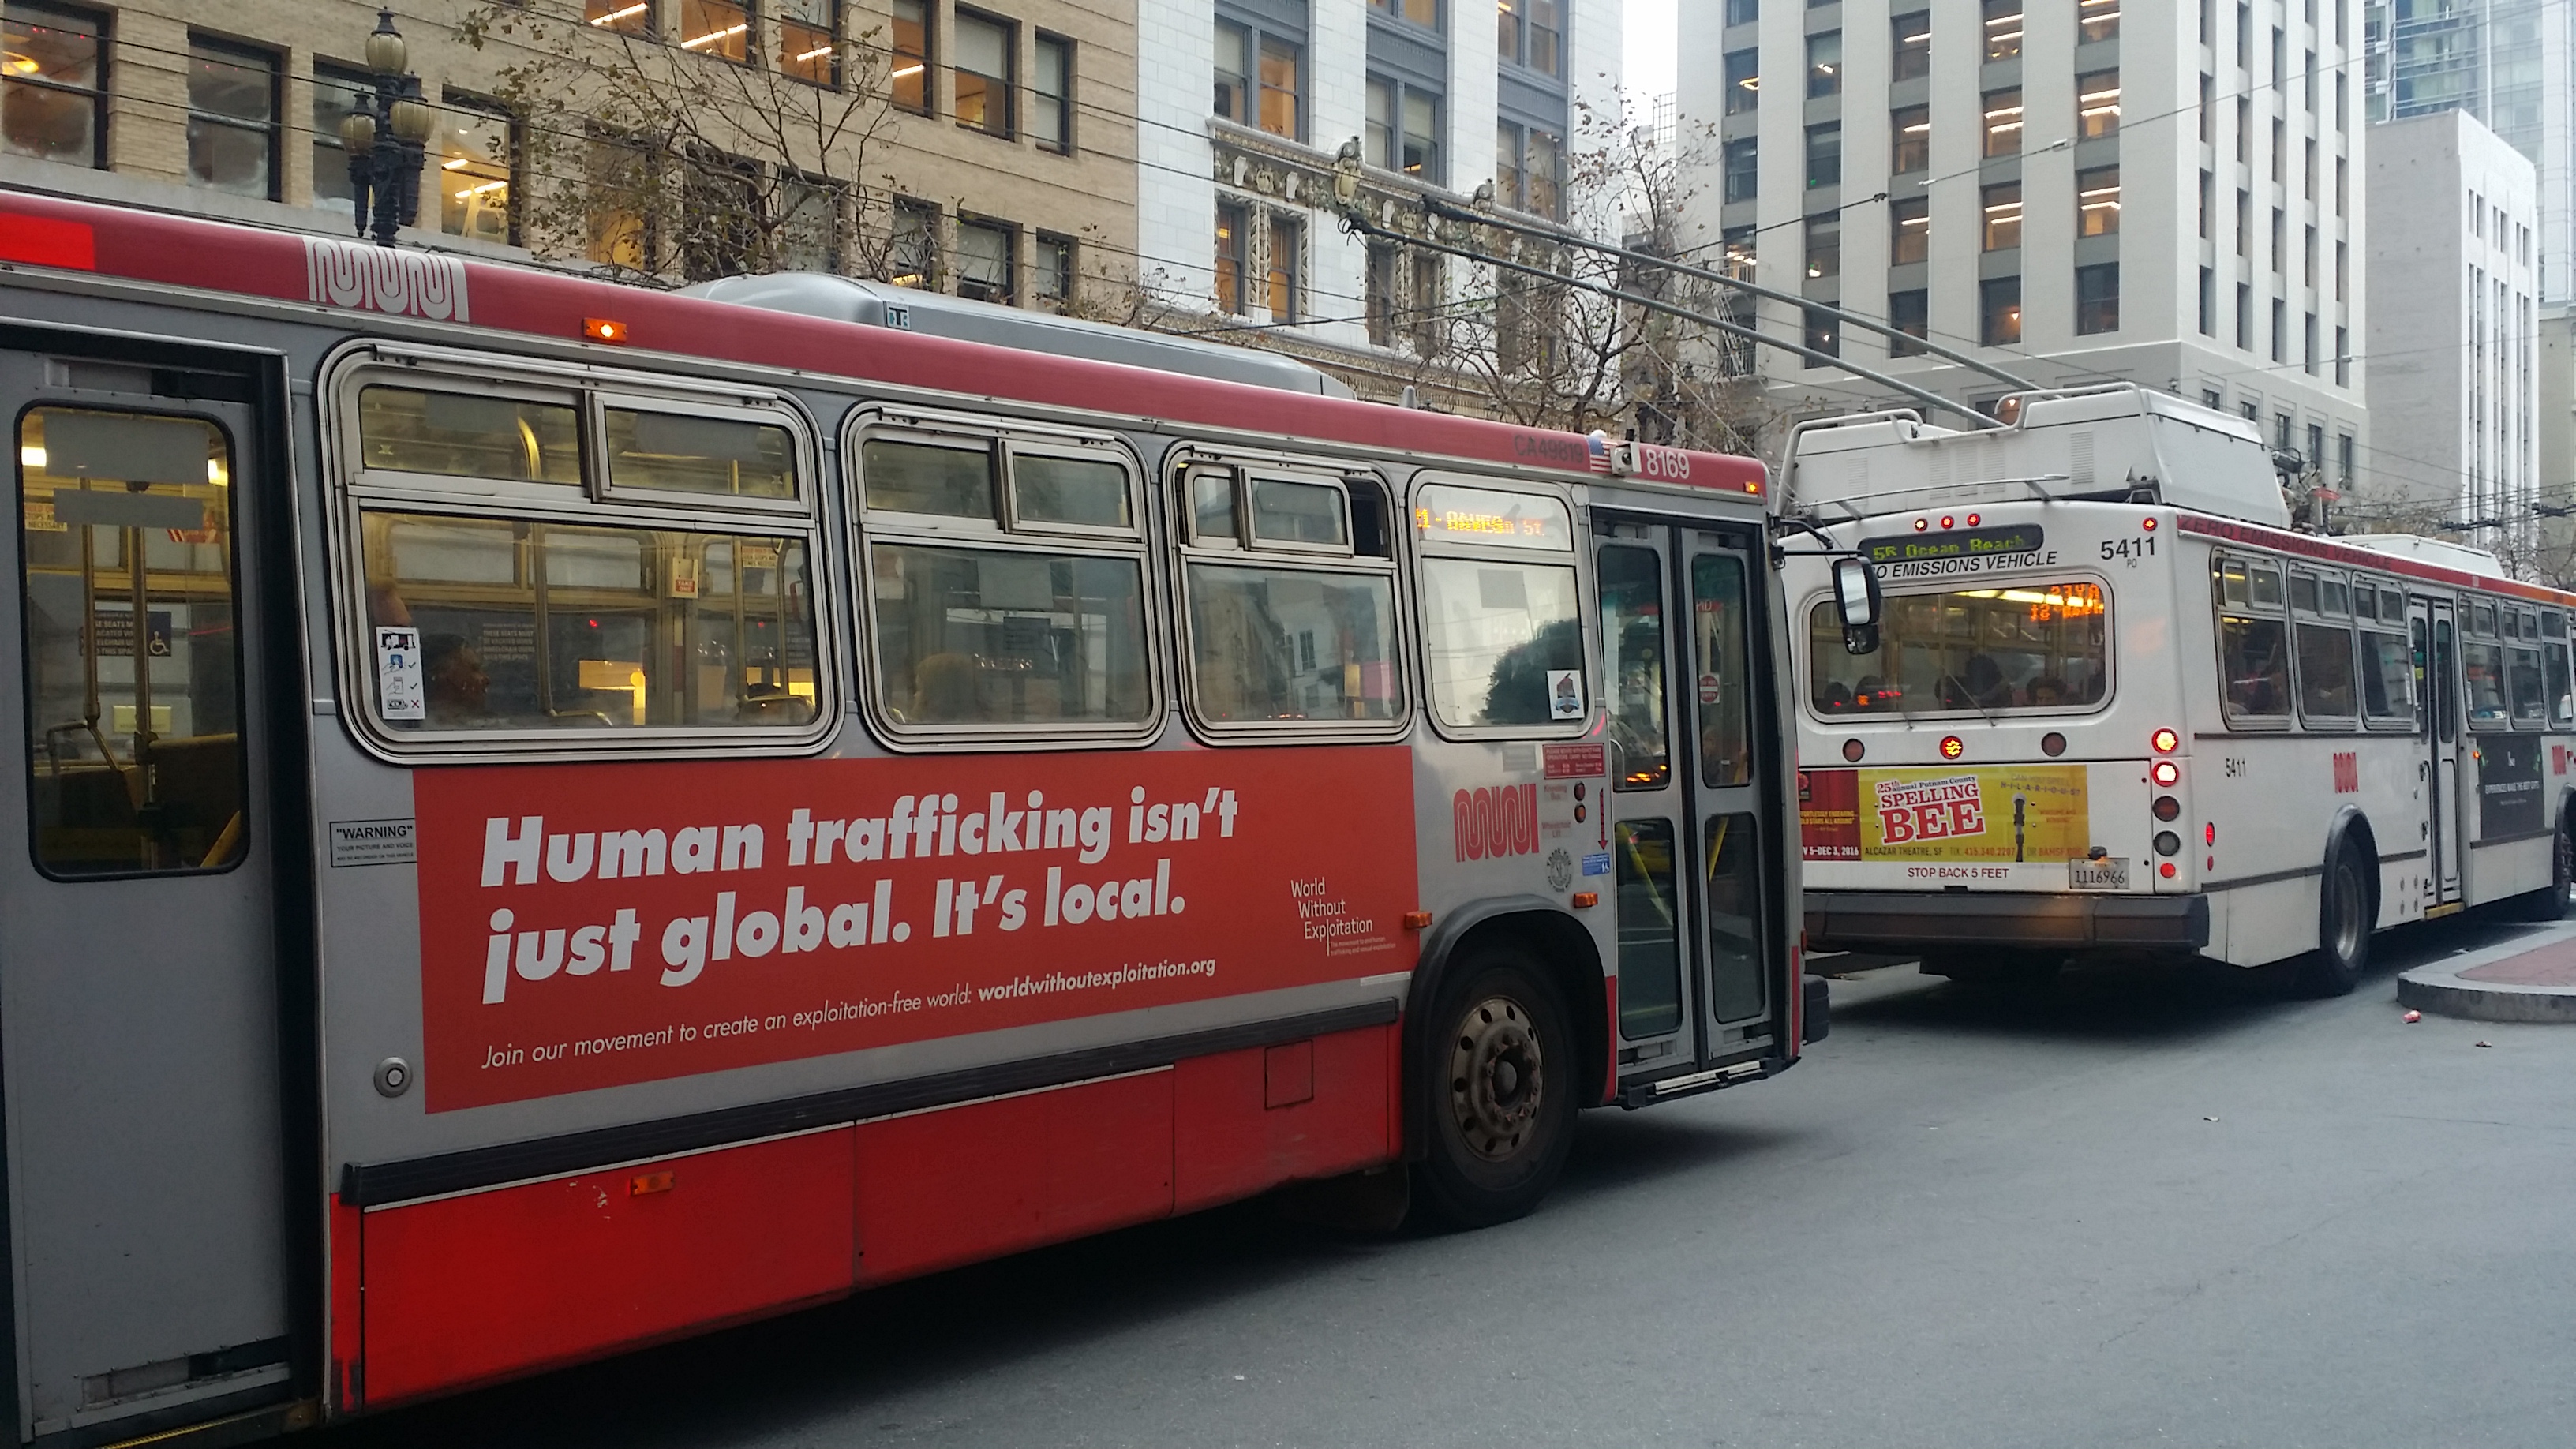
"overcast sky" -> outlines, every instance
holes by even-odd
[[[1675,88],[1676,0],[1625,0],[1624,88],[1641,105],[1672,92]]]

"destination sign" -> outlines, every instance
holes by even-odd
[[[1569,509],[1558,499],[1501,490],[1437,484],[1424,486],[1416,496],[1414,518],[1418,534],[1423,540],[1522,549],[1572,551]]]
[[[2043,529],[2035,524],[2004,528],[1963,530],[1867,539],[1860,546],[1865,557],[1874,564],[1965,558],[2034,552],[2044,545]]]

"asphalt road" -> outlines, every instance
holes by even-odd
[[[2392,989],[2398,967],[2531,929],[2450,922],[2382,939],[2379,966],[2350,998],[2287,1000],[2256,983],[2118,971],[2072,976],[2036,999],[1961,987],[1897,968],[1838,983],[1834,1035],[1781,1080],[1637,1114],[1587,1113],[1564,1185],[1532,1219],[1483,1233],[1366,1238],[1297,1225],[1256,1203],[915,1282],[828,1308],[372,1420],[321,1437],[328,1449],[386,1446],[1295,1445],[2565,1445],[2576,1429],[2576,1028],[2402,1019]]]

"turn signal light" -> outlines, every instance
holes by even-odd
[[[1410,930],[1425,930],[1432,924],[1433,914],[1427,911],[1412,911],[1404,914],[1402,918],[1403,928]]]
[[[671,1191],[675,1185],[675,1173],[667,1170],[634,1176],[630,1181],[630,1195],[637,1196],[657,1194]]]
[[[1585,909],[1597,906],[1599,899],[1598,893],[1592,891],[1574,892],[1570,899],[1572,906],[1577,909]]]
[[[2151,777],[2156,785],[2164,787],[2171,787],[2179,781],[2179,767],[2174,762],[2161,760],[2154,763],[2151,769]]]
[[[2166,879],[2174,879],[2177,875],[2177,870],[2175,864],[2169,860],[2159,864],[2159,874]]]
[[[2170,728],[2159,728],[2151,736],[2151,746],[2156,753],[2169,754],[2178,748],[2179,740],[2178,732]]]
[[[584,318],[583,335],[589,340],[622,345],[630,340],[628,327],[620,321],[598,318]]]

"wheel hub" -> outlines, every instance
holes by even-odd
[[[1458,1020],[1453,1040],[1449,1077],[1452,1115],[1469,1150],[1489,1161],[1506,1161],[1528,1142],[1544,1092],[1544,1072],[1539,1042],[1526,1011],[1509,997],[1491,997],[1473,1006]]]

